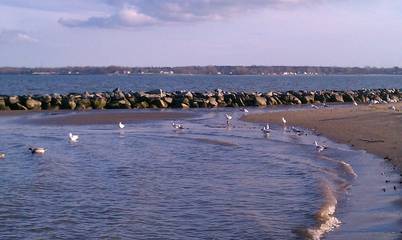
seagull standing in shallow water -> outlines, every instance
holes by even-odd
[[[282,122],[284,126],[285,128],[286,126],[287,120],[283,117],[282,118]]]
[[[317,151],[320,152],[325,151],[323,150],[327,149],[327,146],[318,144],[317,140],[316,142],[315,140],[315,146]]]
[[[317,105],[313,104],[311,104],[311,107],[314,109],[319,109],[319,107]]]
[[[178,123],[172,122],[172,124],[173,128],[178,129],[184,129],[183,125]]]
[[[70,131],[69,136],[70,143],[71,142],[77,142],[79,138],[79,136],[77,135],[73,135]]]
[[[121,122],[119,122],[119,128],[121,129],[125,128],[125,125]]]
[[[241,110],[245,113],[248,113],[249,112],[248,109],[245,108]]]
[[[226,120],[227,125],[230,125],[230,122],[233,117],[231,115],[227,114],[225,114]]]
[[[270,127],[268,123],[267,122],[266,126],[264,126],[261,130],[263,133],[267,135],[270,134]]]
[[[32,154],[43,154],[48,150],[46,149],[41,147],[33,148],[30,147],[29,150],[30,150]]]

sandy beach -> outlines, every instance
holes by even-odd
[[[289,125],[295,125],[310,129],[340,143],[348,144],[358,149],[362,149],[379,156],[394,163],[401,171],[402,167],[402,111],[394,111],[389,108],[393,105],[362,105],[357,107],[350,107],[302,110],[274,112],[259,114],[254,114],[243,117],[245,121],[266,123],[267,122],[281,124],[282,117],[286,118]],[[402,103],[394,104],[398,110],[402,108]]]

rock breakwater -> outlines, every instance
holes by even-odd
[[[246,107],[250,106],[261,107],[265,107],[271,105],[287,105],[302,104],[325,103],[342,103],[346,102],[369,103],[390,103],[402,100],[402,89],[365,89],[349,91],[335,91],[331,90],[309,91],[287,91],[285,92],[273,91],[263,93],[259,92],[226,92],[219,89],[213,91],[203,92],[186,91],[166,92],[160,89],[146,92],[123,91],[118,88],[110,92],[55,94],[42,95],[0,96],[0,110],[79,110],[102,109],[169,108],[205,108],[228,107]]]

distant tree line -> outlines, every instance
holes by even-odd
[[[87,74],[201,74],[214,75],[218,74],[227,75],[274,75],[317,74],[321,75],[336,74],[389,74],[398,75],[402,74],[402,68],[396,67],[388,68],[366,67],[333,67],[311,66],[195,66],[173,67],[130,67],[116,66],[98,67],[84,66],[82,67],[68,67],[48,68],[42,67],[38,68],[12,67],[0,67],[0,74],[55,74],[64,75]]]

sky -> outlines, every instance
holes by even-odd
[[[201,65],[292,65],[382,67],[402,66],[402,1],[398,0],[0,0],[0,66],[30,67],[87,66],[106,66],[110,65],[133,66],[178,66]]]

